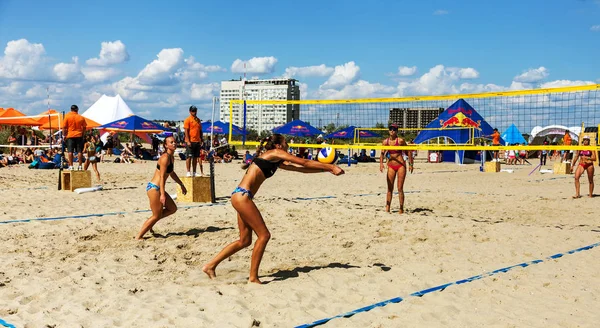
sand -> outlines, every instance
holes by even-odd
[[[237,236],[236,215],[227,198],[244,174],[237,164],[216,164],[217,204],[179,203],[180,210],[154,227],[159,236],[138,242],[133,238],[149,214],[145,185],[153,173],[155,162],[128,164],[103,163],[99,166],[104,182],[104,191],[80,194],[56,190],[57,171],[29,170],[24,166],[0,169],[1,221],[118,212],[122,214],[58,220],[0,224],[0,319],[20,327],[292,327],[335,316],[399,296],[404,301],[327,322],[324,327],[588,327],[597,326],[600,294],[600,246],[548,261],[548,256],[600,242],[600,223],[596,214],[600,198],[570,199],[574,192],[572,176],[535,173],[528,176],[533,166],[513,166],[514,173],[480,173],[478,165],[416,163],[415,174],[407,175],[406,214],[384,213],[385,180],[376,163],[345,167],[346,174],[338,177],[326,173],[310,175],[280,171],[263,185],[255,200],[272,234],[259,272],[266,285],[247,285],[251,247],[236,254],[217,268],[217,280],[209,280],[200,267]],[[524,268],[520,267],[417,297],[411,293],[536,259],[545,261]],[[175,170],[183,175],[184,162],[177,160]],[[166,185],[170,194],[176,194],[175,183]],[[398,199],[394,197],[391,210],[398,211]],[[581,190],[586,194],[588,185],[584,177]]]

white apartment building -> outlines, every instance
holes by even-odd
[[[300,92],[297,79],[280,79],[250,80],[238,80],[222,81],[220,95],[219,117],[221,121],[230,122],[230,100],[300,100]],[[251,104],[247,104],[246,109],[246,128],[258,131],[259,133],[266,130],[271,130],[276,127],[299,118],[300,105],[272,104],[261,105]],[[232,123],[242,127],[244,124],[244,110],[243,105],[233,104],[233,116]]]

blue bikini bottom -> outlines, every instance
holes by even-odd
[[[235,194],[236,193],[243,193],[241,194],[245,195],[247,194],[250,199],[253,199],[253,195],[252,192],[244,188],[238,186],[232,193],[231,195]]]
[[[152,189],[157,189],[155,190],[160,191],[160,187],[157,185],[151,182],[148,182],[146,189],[146,191],[148,191]]]

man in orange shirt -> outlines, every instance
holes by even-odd
[[[196,176],[197,161],[200,161],[200,165],[201,177],[203,174],[203,168],[200,156],[200,152],[203,140],[202,135],[201,121],[197,116],[197,107],[192,105],[189,110],[190,115],[184,122],[185,139],[184,140],[186,144],[186,163],[187,177]]]
[[[63,136],[65,139],[67,150],[67,158],[70,170],[74,170],[73,163],[73,153],[75,150],[78,154],[78,161],[79,165],[78,170],[82,170],[83,159],[83,155],[82,153],[84,145],[84,139],[86,128],[86,122],[84,117],[78,114],[78,105],[72,105],[70,113],[66,114],[63,124]]]
[[[572,138],[571,138],[569,130],[566,130],[563,139],[563,144],[566,146],[570,146],[572,143]],[[561,158],[561,162],[567,161],[569,158],[570,151],[565,149],[563,157]]]
[[[493,131],[492,135],[489,136],[487,136],[492,138],[492,146],[500,146],[500,133],[499,133],[497,128],[494,128]],[[497,150],[494,151],[495,156],[495,160],[498,161],[498,157],[499,151]]]

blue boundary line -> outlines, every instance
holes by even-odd
[[[5,321],[0,318],[0,325],[1,325],[8,328],[15,328],[17,327]]]
[[[44,218],[40,218],[20,219],[14,220],[0,221],[0,224],[4,224],[21,223],[37,221],[51,221],[55,220],[76,219],[82,219],[87,218],[107,216],[121,215],[132,213],[140,213],[151,212],[151,210],[135,210],[137,211],[127,212],[122,211],[116,212],[99,213],[91,214],[77,215],[54,217]],[[183,206],[179,206],[179,208],[191,208],[213,206],[219,206],[226,205],[223,203],[218,203],[212,204],[193,205]]]
[[[421,297],[429,293],[439,291],[443,291],[448,287],[455,285],[459,285],[471,282],[496,275],[500,273],[505,273],[517,267],[525,268],[532,265],[541,263],[545,261],[558,259],[568,254],[572,254],[594,248],[600,246],[600,242],[582,247],[562,253],[558,253],[547,257],[543,260],[534,260],[498,269],[478,275],[433,287],[412,293],[410,296],[415,297]],[[311,323],[296,326],[295,328],[308,328],[318,326],[326,323],[333,319],[342,318],[348,318],[356,314],[369,311],[375,308],[385,306],[391,303],[398,303],[406,299],[401,297],[397,297],[388,300],[370,305],[331,317],[318,320]]]
[[[151,210],[138,210],[131,212],[120,211],[116,212],[99,213],[78,215],[64,216],[44,218],[34,218],[0,221],[0,224],[25,223],[29,222],[38,221],[49,221],[71,219],[82,219],[89,218],[106,216],[123,215],[131,213],[140,213],[151,212]],[[339,197],[330,195],[328,196],[304,197],[297,197],[291,199],[296,200],[305,201],[323,199],[334,199]],[[212,204],[191,205],[183,206],[178,207],[184,209],[201,207],[225,205],[225,203],[210,203]],[[362,197],[367,196],[381,195],[383,193],[375,193],[371,194],[349,194],[344,196]],[[419,193],[422,191],[405,191],[405,193]],[[395,191],[394,194],[398,194]]]

